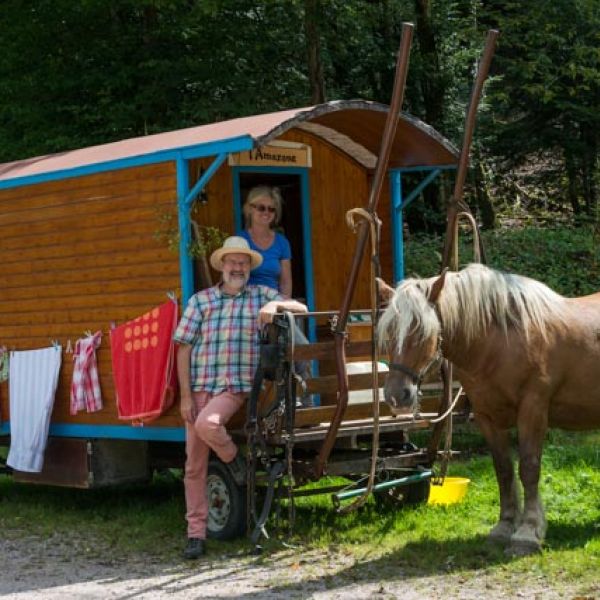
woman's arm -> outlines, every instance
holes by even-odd
[[[292,293],[292,281],[291,260],[287,259],[280,260],[281,270],[279,280],[279,290],[280,294],[286,298],[290,298]]]

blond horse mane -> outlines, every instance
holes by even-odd
[[[417,344],[441,332],[441,323],[443,323],[445,336],[452,338],[459,332],[467,343],[485,334],[492,324],[507,332],[509,328],[521,331],[526,338],[535,330],[545,337],[547,328],[551,323],[564,322],[566,309],[565,299],[540,282],[520,275],[503,273],[479,264],[470,264],[461,271],[447,273],[444,286],[435,308],[428,300],[432,286],[438,277],[426,279],[407,279],[398,286],[390,303],[382,315],[379,325],[379,339],[383,341],[390,338],[395,339],[400,351],[407,335],[415,335]]]

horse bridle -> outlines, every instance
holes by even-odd
[[[399,371],[411,378],[413,383],[419,388],[425,376],[429,370],[439,359],[441,355],[439,349],[428,364],[418,372],[400,363],[392,362],[387,363],[390,371]]]
[[[391,371],[399,371],[407,375],[418,388],[420,388],[422,381],[427,373],[434,364],[442,358],[442,340],[441,335],[438,335],[437,346],[436,351],[428,364],[418,372],[411,368],[401,363],[395,362],[388,362],[388,369]]]

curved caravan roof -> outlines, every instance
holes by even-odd
[[[305,128],[333,143],[365,164],[369,162],[365,157],[378,155],[388,109],[387,105],[361,100],[334,101],[314,106],[234,119],[200,126],[125,140],[71,151],[0,164],[0,189],[104,171],[183,158],[188,159],[214,155],[225,152],[237,152],[263,145],[295,127]],[[458,152],[454,146],[428,125],[409,115],[402,113],[390,157],[390,168],[426,166],[448,166],[457,164]]]

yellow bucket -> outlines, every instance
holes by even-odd
[[[468,486],[470,482],[469,478],[459,477],[446,477],[442,485],[436,485],[432,483],[430,487],[430,492],[428,502],[430,504],[451,504],[461,502],[464,498],[467,492]]]

